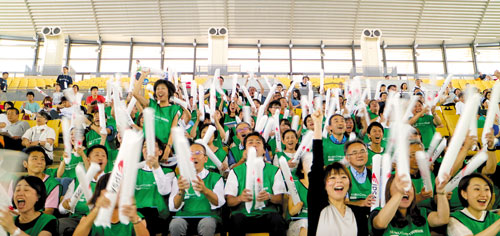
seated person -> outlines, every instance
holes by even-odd
[[[224,182],[221,176],[215,172],[211,172],[204,168],[208,158],[206,155],[206,150],[204,146],[199,144],[192,144],[190,148],[192,157],[194,161],[195,167],[197,174],[197,180],[193,180],[193,185],[191,186],[187,179],[181,176],[173,180],[172,189],[169,199],[169,207],[171,211],[177,212],[169,227],[171,236],[196,234],[203,235],[214,235],[216,230],[217,223],[221,223],[221,218],[218,209],[225,204],[224,193]],[[195,195],[195,191],[199,192],[200,196]]]
[[[63,92],[61,92],[61,87],[57,82],[54,86],[55,88],[55,92],[53,92],[52,96],[53,100],[53,104],[55,105],[59,105],[61,102],[62,97],[64,96]]]
[[[20,178],[15,186],[12,202],[14,203],[14,208],[17,209],[17,216],[13,217],[10,210],[8,208],[0,209],[0,224],[9,235],[25,236],[26,235],[42,235],[47,236],[54,235],[58,235],[57,226],[57,220],[54,216],[42,213],[47,196],[44,184],[42,180],[33,176],[22,176]]]
[[[7,116],[7,112],[8,108],[13,107],[14,107],[14,104],[12,102],[8,101],[6,101],[3,106],[4,107],[3,112],[4,113],[0,113],[0,131],[4,131],[6,126],[9,125],[10,125],[10,123]]]
[[[47,122],[50,118],[49,114],[43,111],[36,114],[36,126],[33,127],[27,130],[22,137],[22,144],[24,147],[39,146],[45,149],[46,153],[52,161],[53,159],[53,146],[55,139],[55,131],[51,128],[47,126]]]
[[[25,111],[29,111],[29,113],[35,113],[39,111],[40,109],[40,105],[34,101],[34,97],[35,97],[34,93],[32,91],[28,91],[26,95],[28,101],[22,104],[24,105],[21,106],[21,110]]]
[[[98,87],[96,86],[94,86],[90,88],[91,95],[86,98],[86,104],[88,109],[88,113],[93,113],[93,111],[97,109],[97,103],[105,103],[105,98],[101,95],[98,94]]]
[[[236,127],[236,139],[233,139],[234,143],[234,146],[230,148],[230,150],[228,156],[228,164],[230,168],[233,168],[242,164],[246,161],[241,159],[243,158],[242,157],[244,149],[243,141],[247,135],[253,131],[253,130],[248,123],[244,122],[240,122]]]
[[[8,149],[17,150],[23,150],[22,141],[22,137],[27,130],[30,129],[30,125],[25,121],[19,120],[19,110],[14,107],[10,107],[7,111],[7,117],[10,124],[5,127],[5,132],[2,133],[3,138],[4,136],[5,145]]]
[[[265,163],[262,170],[263,176],[263,184],[264,190],[257,193],[245,188],[247,165],[246,166],[247,152],[247,148],[252,147],[256,148],[257,158],[264,158],[265,152],[264,146],[265,140],[259,133],[255,132],[246,136],[243,143],[244,149],[242,157],[243,163],[230,171],[226,185],[225,190],[228,206],[232,208],[230,222],[231,230],[230,228],[231,235],[245,235],[246,232],[250,232],[256,229],[268,232],[272,235],[286,235],[286,224],[278,210],[277,205],[281,205],[283,200],[283,195],[286,191],[282,174],[278,167]],[[263,202],[265,206],[259,209],[254,208],[256,201]],[[252,206],[250,212],[245,208],[246,202],[252,202]]]
[[[45,151],[42,147],[38,146],[33,146],[26,149],[25,152],[28,156],[27,160],[23,161],[23,165],[27,170],[29,176],[35,176],[41,179],[44,183],[47,195],[44,207],[44,214],[53,214],[55,209],[57,209],[59,204],[59,198],[62,191],[62,187],[56,179],[44,173],[46,167],[50,161]]]

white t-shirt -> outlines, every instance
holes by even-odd
[[[5,123],[6,125],[7,126],[11,124],[8,120],[7,116],[4,112],[3,114],[0,114],[0,123]]]
[[[464,103],[460,101],[456,103],[455,106],[456,113],[457,115],[461,115],[464,105]]]
[[[316,235],[321,236],[325,235],[332,236],[357,236],[357,226],[356,219],[351,209],[346,205],[346,211],[344,216],[338,211],[334,205],[329,205],[321,211],[317,229]]]
[[[452,236],[454,236],[473,235],[472,231],[466,226],[454,217],[450,217],[450,219],[447,228],[447,235]],[[470,218],[479,221],[484,221],[486,215],[486,211],[483,211],[481,216],[479,219],[475,219],[475,218],[467,209],[467,207],[460,211]]]
[[[44,126],[36,126],[32,127],[26,131],[22,137],[27,139],[31,142],[36,141],[47,141],[47,139],[51,139],[55,140],[55,131],[51,128],[46,125],[42,125]],[[50,159],[53,159],[53,145],[46,143],[44,147],[46,152]]]

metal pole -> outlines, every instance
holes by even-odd
[[[474,42],[471,44],[472,56],[474,71],[475,75],[478,75],[479,72],[477,60],[477,49],[475,45],[475,42]]]
[[[34,57],[32,67],[33,75],[36,75],[37,69],[37,65],[39,52],[40,40],[40,36],[37,34],[36,33],[35,40]]]
[[[260,51],[261,45],[260,40],[258,40],[257,49],[257,51],[258,55],[257,53],[258,58],[257,56],[258,64],[258,72],[260,75],[261,69],[261,49]]]
[[[165,50],[165,41],[163,37],[162,36],[161,43],[161,52],[160,65],[161,63],[160,67],[163,72],[164,68]]]
[[[71,39],[69,35],[68,34],[67,40],[66,55],[66,59],[65,66],[69,66],[70,53],[71,47]]]
[[[448,62],[447,60],[446,47],[444,39],[441,45],[442,56],[443,62],[444,74],[447,75],[448,75]]]
[[[387,62],[386,53],[386,45],[385,40],[382,45],[382,52],[384,72],[384,76],[388,74]]]
[[[98,45],[97,57],[96,74],[97,77],[101,76],[100,75],[100,68],[102,53],[102,40],[100,36],[99,35],[99,40],[97,41]]]
[[[290,73],[289,73],[291,77],[293,74],[292,58],[292,50],[293,44],[292,46],[292,42],[290,39],[289,48],[289,59]]]
[[[414,69],[415,78],[418,78],[418,62],[416,54],[417,53],[416,48],[416,41],[414,41],[412,49],[412,57],[413,61]]]
[[[354,41],[353,40],[351,46],[352,62],[353,72],[353,76],[356,76],[357,72],[356,67],[355,49]]]
[[[129,73],[129,77],[132,77],[132,68],[133,52],[133,38],[130,38],[129,60],[129,70],[128,68]]]
[[[195,79],[196,73],[196,60],[197,48],[197,44],[196,39],[194,39],[193,46],[194,50],[193,61],[193,79]]]

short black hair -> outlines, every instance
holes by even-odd
[[[32,91],[28,91],[26,94],[26,96],[31,95],[34,97],[35,96],[33,92]]]
[[[253,132],[249,134],[245,137],[245,138],[243,142],[243,145],[245,149],[247,148],[246,144],[249,137],[254,136],[258,137],[262,142],[263,144],[264,149],[266,149],[266,143],[265,139],[261,136],[259,132]]]
[[[270,108],[274,105],[280,106],[281,108],[281,102],[280,104],[279,100],[274,100],[270,102],[267,109],[268,109],[268,112]],[[274,115],[273,113],[272,115]]]
[[[8,108],[7,111],[12,110],[14,110],[18,116],[19,114],[19,110],[16,108],[12,106],[13,107]]]
[[[171,82],[166,80],[160,79],[161,80],[157,80],[154,84],[153,86],[154,96],[155,100],[156,98],[156,90],[158,86],[162,84],[166,86],[168,90],[168,97],[169,101],[170,99],[174,94],[176,90],[175,85]]]
[[[69,67],[67,66],[63,66],[63,69],[69,69]]]
[[[78,91],[80,90],[79,86],[75,84],[71,87],[75,88],[76,87]]]
[[[90,88],[90,92],[91,91],[95,89],[99,90],[98,89],[98,87],[97,86],[93,86]]]
[[[104,150],[106,154],[106,158],[108,159],[108,152],[106,147],[102,145],[99,144],[95,144],[97,145],[94,145],[87,149],[87,156],[91,156],[90,155],[94,150],[99,148]]]
[[[393,87],[397,88],[396,85],[392,84],[387,87],[389,89]]]
[[[289,125],[287,126],[291,127],[291,122],[287,119],[282,118],[281,120],[280,118],[279,125],[282,125],[280,124],[285,123],[285,125]]]
[[[62,97],[61,98],[61,103],[68,101],[68,99],[64,96]]]
[[[96,184],[94,192],[94,193],[89,201],[88,199],[88,205],[94,205],[101,194],[102,190],[106,189],[107,184],[111,175],[111,173],[107,173],[100,177]]]
[[[6,75],[5,74],[9,75],[9,73],[7,72],[3,72],[2,75]]]
[[[45,168],[47,168],[47,166],[52,164],[52,160],[51,160],[43,147],[39,146],[32,146],[27,148],[23,151],[28,155],[28,158],[30,154],[34,152],[41,152],[44,156],[45,161],[46,165]]]
[[[47,121],[50,120],[51,120],[51,116],[46,112],[42,110],[43,111],[38,112],[38,114],[44,117]]]
[[[460,180],[458,187],[458,193],[459,199],[463,207],[467,208],[469,206],[468,201],[464,198],[463,198],[461,193],[462,191],[466,191],[468,186],[469,186],[471,179],[475,178],[479,178],[483,180],[488,184],[491,195],[492,197],[493,195],[493,184],[490,178],[482,174],[477,173],[473,173],[467,176],[466,176]],[[487,205],[490,203],[488,201]],[[491,197],[490,200],[491,202]]]
[[[35,176],[31,176],[27,175],[25,176],[21,176],[18,180],[15,186],[17,186],[18,183],[23,180],[27,182],[30,187],[34,189],[37,193],[38,197],[38,199],[34,206],[35,210],[36,211],[40,211],[44,209],[47,196],[47,194],[44,182],[39,178]],[[12,202],[15,209],[16,205],[13,198]]]
[[[347,151],[350,146],[357,143],[360,144],[362,144],[366,149],[367,147],[366,145],[362,140],[358,139],[354,139],[356,140],[349,141],[344,144],[344,154],[347,155]]]
[[[381,96],[385,94],[386,96],[387,94],[387,92],[381,92],[380,95]]]
[[[368,126],[367,130],[367,134],[371,134],[370,133],[373,128],[374,127],[378,127],[382,129],[382,133],[384,133],[384,127],[378,122],[373,122]]]
[[[329,118],[329,122],[328,125],[331,125],[332,123],[332,119],[335,117],[339,116],[343,118],[344,118],[342,115],[338,114],[334,114]]]
[[[14,107],[14,103],[10,101],[5,101],[7,102],[4,102],[3,106],[4,104],[4,107],[5,109],[5,105],[8,104],[11,106],[9,107]]]

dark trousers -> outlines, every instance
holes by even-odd
[[[3,148],[8,149],[21,151],[24,147],[22,145],[22,139],[14,139],[10,137],[6,136],[3,136],[5,145],[5,147]]]
[[[240,236],[245,236],[246,233],[268,232],[270,236],[285,236],[286,234],[287,227],[286,223],[280,214],[276,213],[269,213],[261,216],[255,217],[248,217],[243,214],[239,213],[231,216],[230,221],[231,222],[230,229],[230,235],[233,236],[237,235]]]
[[[146,221],[147,225],[147,228],[150,234],[151,235],[162,234],[167,235],[168,233],[168,226],[171,218],[169,215],[169,218],[165,219],[160,218],[158,211],[156,208],[140,208],[136,210],[141,213]]]

